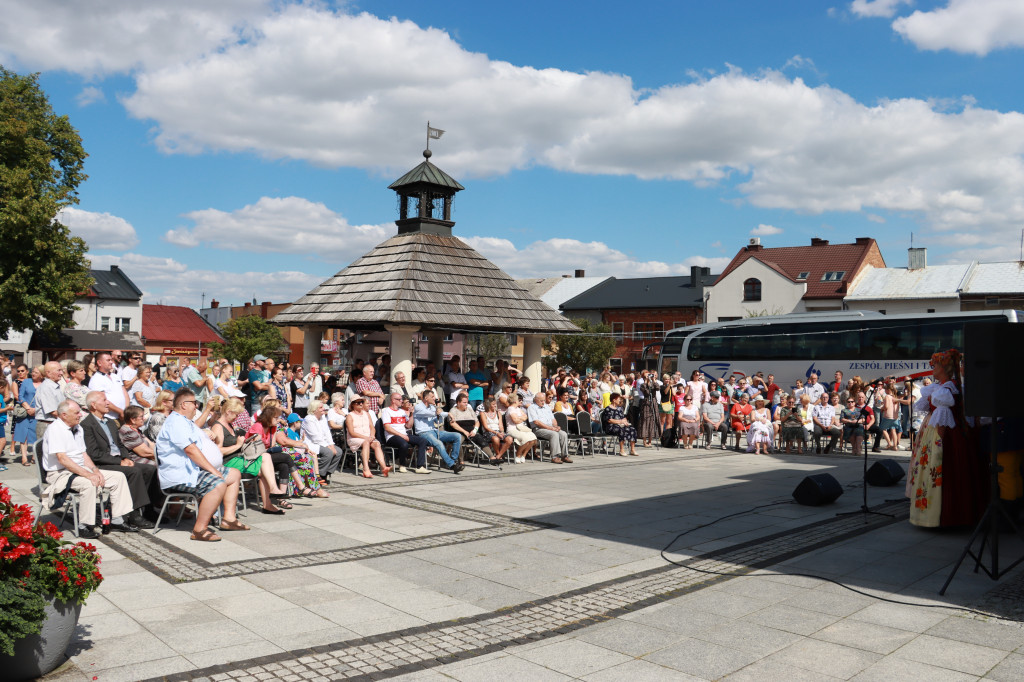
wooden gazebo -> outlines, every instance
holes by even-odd
[[[398,234],[384,242],[300,298],[274,318],[273,323],[304,328],[304,361],[308,364],[318,358],[323,330],[329,326],[356,331],[388,331],[391,335],[392,372],[402,371],[411,376],[412,346],[416,334],[427,334],[429,357],[440,367],[445,333],[514,333],[524,335],[524,371],[536,385],[540,379],[541,341],[547,335],[577,332],[578,327],[517,285],[506,273],[452,234],[451,208],[455,193],[465,188],[430,162],[430,150],[424,151],[424,161],[388,187],[399,195]]]

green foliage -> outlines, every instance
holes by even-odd
[[[493,360],[507,357],[509,349],[508,337],[504,334],[474,334],[468,336],[465,348],[463,366],[468,368],[468,361],[482,355],[489,365]]]
[[[39,633],[44,616],[45,599],[41,594],[25,587],[13,580],[1,580],[0,585],[0,655],[12,656],[14,652],[13,648],[16,641],[26,636]]]
[[[45,595],[52,596],[56,601],[83,604],[88,596],[99,586],[103,579],[99,569],[100,558],[94,545],[81,542],[72,543],[63,539],[63,533],[51,522],[35,524],[30,505],[13,504],[9,489],[0,484],[0,653],[12,655],[15,640],[39,632],[44,616]]]
[[[615,352],[616,344],[611,335],[612,331],[609,325],[603,324],[592,325],[587,319],[578,318],[571,321],[582,330],[580,334],[556,335],[545,341],[543,348],[551,354],[543,359],[549,370],[559,367],[569,367],[583,374],[589,369],[596,369],[604,367]]]
[[[258,354],[271,356],[285,348],[285,342],[278,328],[257,315],[244,315],[220,324],[221,334],[228,340],[226,344],[215,343],[210,345],[212,353],[243,362]]]
[[[91,285],[86,243],[80,238],[72,236],[67,228],[55,219],[61,209],[78,202],[77,186],[87,178],[82,172],[85,154],[79,136],[66,117],[54,113],[45,94],[39,87],[37,75],[20,76],[0,66],[0,245],[0,338],[10,330],[40,330],[51,333],[71,325],[75,299]]]

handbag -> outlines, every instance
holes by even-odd
[[[266,448],[263,442],[262,436],[258,434],[254,434],[246,438],[240,451],[240,454],[246,462],[250,462],[254,461],[266,452]]]
[[[27,418],[28,416],[27,410],[22,403],[18,402],[13,407],[11,413],[15,420],[21,420]]]

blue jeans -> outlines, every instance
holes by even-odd
[[[458,461],[460,452],[461,442],[461,435],[457,433],[446,431],[427,430],[416,434],[422,441],[419,445],[418,457],[419,461],[425,461],[425,449],[428,445],[433,447],[448,467],[452,467]],[[446,443],[453,444],[452,455],[449,455],[445,446]]]

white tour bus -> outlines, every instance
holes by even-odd
[[[1023,314],[1013,309],[971,312],[887,315],[871,311],[842,311],[757,317],[677,328],[667,332],[663,343],[649,345],[644,355],[660,347],[660,374],[680,371],[686,381],[694,370],[701,370],[708,380],[751,375],[759,371],[774,374],[778,385],[786,387],[816,371],[825,382],[832,382],[835,371],[843,371],[844,380],[857,375],[867,381],[889,376],[900,378],[917,378],[931,374],[929,359],[934,352],[954,348],[963,349],[964,324],[972,322],[1018,322]]]

